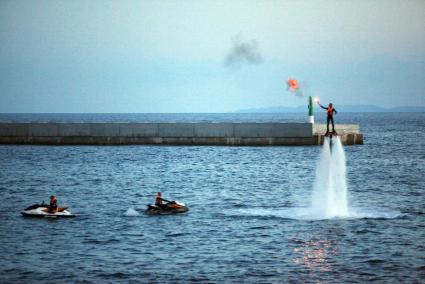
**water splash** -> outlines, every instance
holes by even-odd
[[[233,210],[228,210],[225,215],[230,216],[241,217],[245,216],[267,218],[279,218],[301,220],[314,220],[343,219],[345,220],[371,218],[376,219],[392,219],[405,216],[398,211],[386,208],[348,207],[347,193],[346,162],[344,150],[339,137],[330,138],[326,137],[321,151],[320,158],[316,171],[316,176],[314,181],[311,207],[263,208],[241,208]]]
[[[346,165],[345,153],[339,137],[330,138],[326,137],[321,151],[319,164],[316,170],[316,175],[313,189],[312,202],[312,214],[326,218],[348,217],[349,213],[348,207],[347,196]]]
[[[133,217],[140,216],[140,213],[133,208],[132,207],[128,208],[124,213],[124,216],[129,217]]]

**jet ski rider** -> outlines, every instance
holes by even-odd
[[[333,113],[337,114],[337,113],[336,109],[333,108],[333,104],[331,103],[329,103],[328,107],[323,107],[325,106],[321,105],[319,101],[317,101],[318,105],[322,108],[326,110],[327,110],[327,130],[326,134],[330,133],[329,132],[329,122],[333,123],[332,124],[332,133],[336,133],[334,127]]]
[[[56,196],[52,195],[51,197],[50,195],[50,202],[48,208],[48,212],[51,213],[56,213],[57,211],[58,206],[57,205],[57,200]]]
[[[158,192],[155,199],[155,205],[161,208],[165,208],[167,206],[161,202],[163,201],[168,202],[171,202],[167,200],[162,198],[161,192]]]

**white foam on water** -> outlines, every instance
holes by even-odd
[[[226,212],[226,216],[245,217],[266,217],[299,220],[311,221],[320,220],[326,220],[330,219],[339,220],[364,219],[394,219],[403,216],[400,212],[384,208],[350,208],[345,216],[335,216],[331,218],[324,215],[319,215],[309,207],[289,207],[287,208],[276,209],[266,208],[240,209],[230,210]]]
[[[349,218],[352,219],[361,219],[365,218],[376,219],[393,219],[404,216],[406,215],[398,211],[385,208],[362,208],[358,207],[356,208],[349,208]]]
[[[133,217],[140,216],[140,213],[133,208],[131,207],[129,208],[125,211],[124,216],[129,217]]]

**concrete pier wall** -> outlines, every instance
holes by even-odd
[[[350,134],[360,134],[360,129],[359,125],[355,124],[335,124],[335,130],[339,135]],[[313,127],[313,133],[315,134],[326,133],[327,129],[327,125],[325,124],[314,124]],[[332,127],[330,124],[330,129],[332,132]]]
[[[0,144],[33,144],[64,145],[68,144],[105,145],[148,144],[200,145],[266,146],[271,145],[317,145],[323,142],[320,132],[322,127],[306,123],[0,123]],[[353,138],[340,137],[348,144],[361,144],[358,138]],[[357,133],[346,133],[343,135],[360,135],[357,126]]]
[[[341,140],[344,145],[362,145],[364,138],[362,133],[360,133],[360,129],[359,125],[353,124],[335,124],[335,130],[338,134]],[[324,141],[324,135],[327,130],[327,124],[313,124],[313,135],[315,140],[315,144],[322,145]],[[329,130],[332,130],[331,125]]]

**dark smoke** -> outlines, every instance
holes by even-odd
[[[244,63],[253,64],[260,64],[262,61],[262,57],[258,49],[258,42],[255,40],[247,41],[243,41],[240,37],[236,37],[233,41],[233,45],[230,51],[224,60],[224,64],[227,66],[235,65]]]

